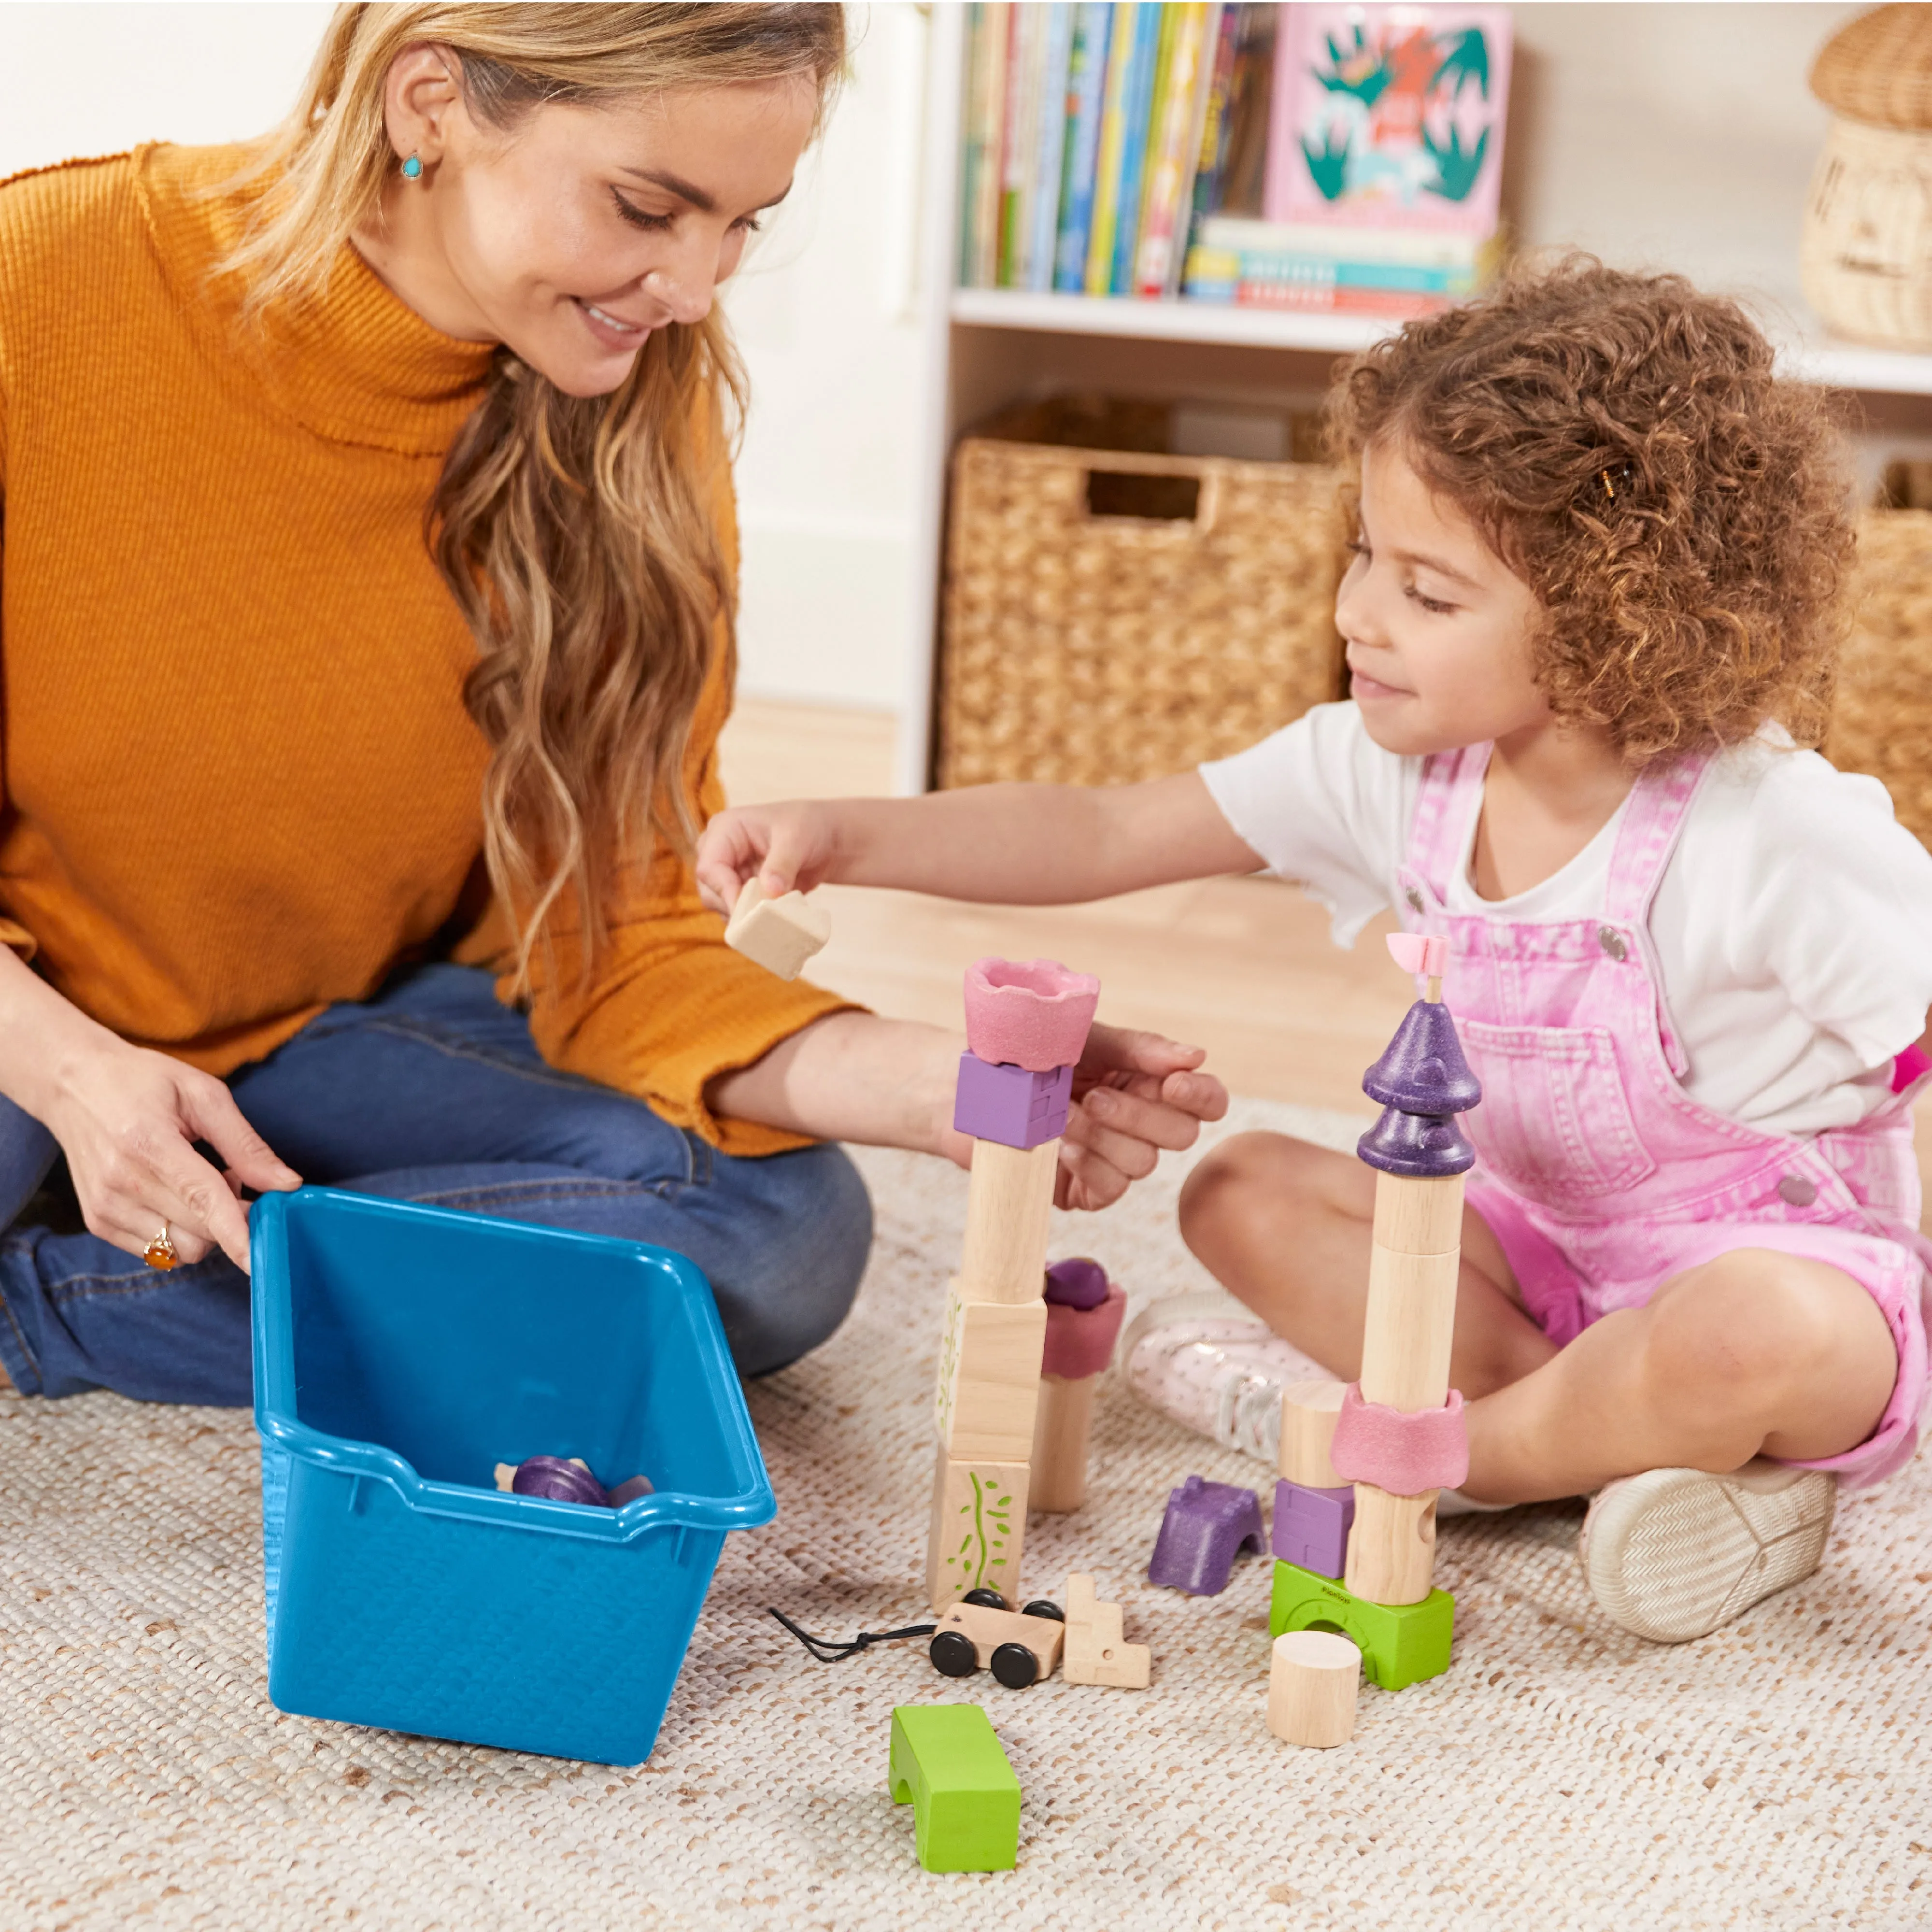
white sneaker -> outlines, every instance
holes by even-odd
[[[1591,1502],[1577,1550],[1594,1601],[1618,1625],[1652,1641],[1673,1643],[1703,1636],[1816,1570],[1829,1533],[1837,1482],[1828,1472],[1796,1468],[1760,1458],[1725,1476],[1680,1468],[1653,1470],[1608,1484]]]

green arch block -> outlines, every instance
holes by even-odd
[[[1394,1690],[1443,1673],[1450,1661],[1454,1600],[1450,1593],[1437,1588],[1419,1604],[1385,1606],[1354,1597],[1338,1582],[1285,1562],[1276,1562],[1268,1628],[1270,1641],[1285,1633],[1314,1628],[1333,1629],[1354,1640],[1363,1653],[1364,1675],[1384,1690]]]

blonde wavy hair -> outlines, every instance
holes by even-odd
[[[572,398],[508,352],[499,351],[482,400],[455,439],[426,512],[426,541],[479,646],[464,689],[467,707],[493,749],[482,794],[485,856],[491,881],[518,926],[518,981],[526,985],[532,948],[562,898],[573,897],[586,934],[585,968],[606,934],[606,892],[616,868],[653,837],[688,854],[696,831],[685,772],[692,720],[711,664],[714,623],[732,615],[734,590],[709,509],[702,454],[722,462],[726,409],[742,413],[744,380],[722,316],[715,309],[701,323],[654,330],[623,385],[607,397]],[[376,4],[338,7],[291,116],[253,151],[247,175],[262,190],[249,230],[224,268],[245,279],[249,315],[316,296],[400,164],[385,129],[383,91],[392,62],[409,46],[433,43],[455,56],[469,112],[499,132],[550,102],[599,106],[679,88],[804,78],[815,88],[822,122],[846,56],[844,13],[838,4]]]

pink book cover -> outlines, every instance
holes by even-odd
[[[1277,46],[1264,200],[1267,220],[1361,227],[1418,228],[1487,236],[1496,227],[1511,49],[1510,11],[1503,5],[1292,4],[1286,7]]]

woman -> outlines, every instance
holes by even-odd
[[[824,1340],[848,1310],[868,1251],[870,1208],[838,1138],[949,1152],[951,1035],[863,1013],[807,985],[784,986],[726,950],[689,869],[696,829],[721,804],[715,742],[730,701],[735,537],[724,425],[741,382],[712,300],[764,210],[782,200],[844,55],[836,6],[349,6],[338,10],[295,115],[248,152],[154,149],[24,176],[0,190],[0,1365],[19,1389],[239,1404],[249,1400],[245,1191],[322,1182],[665,1244],[705,1269],[742,1371],[768,1372]],[[1100,1206],[1223,1104],[1192,1049],[1096,1028],[1060,1180],[1066,1203]],[[88,1232],[19,1222],[60,1154]]]

